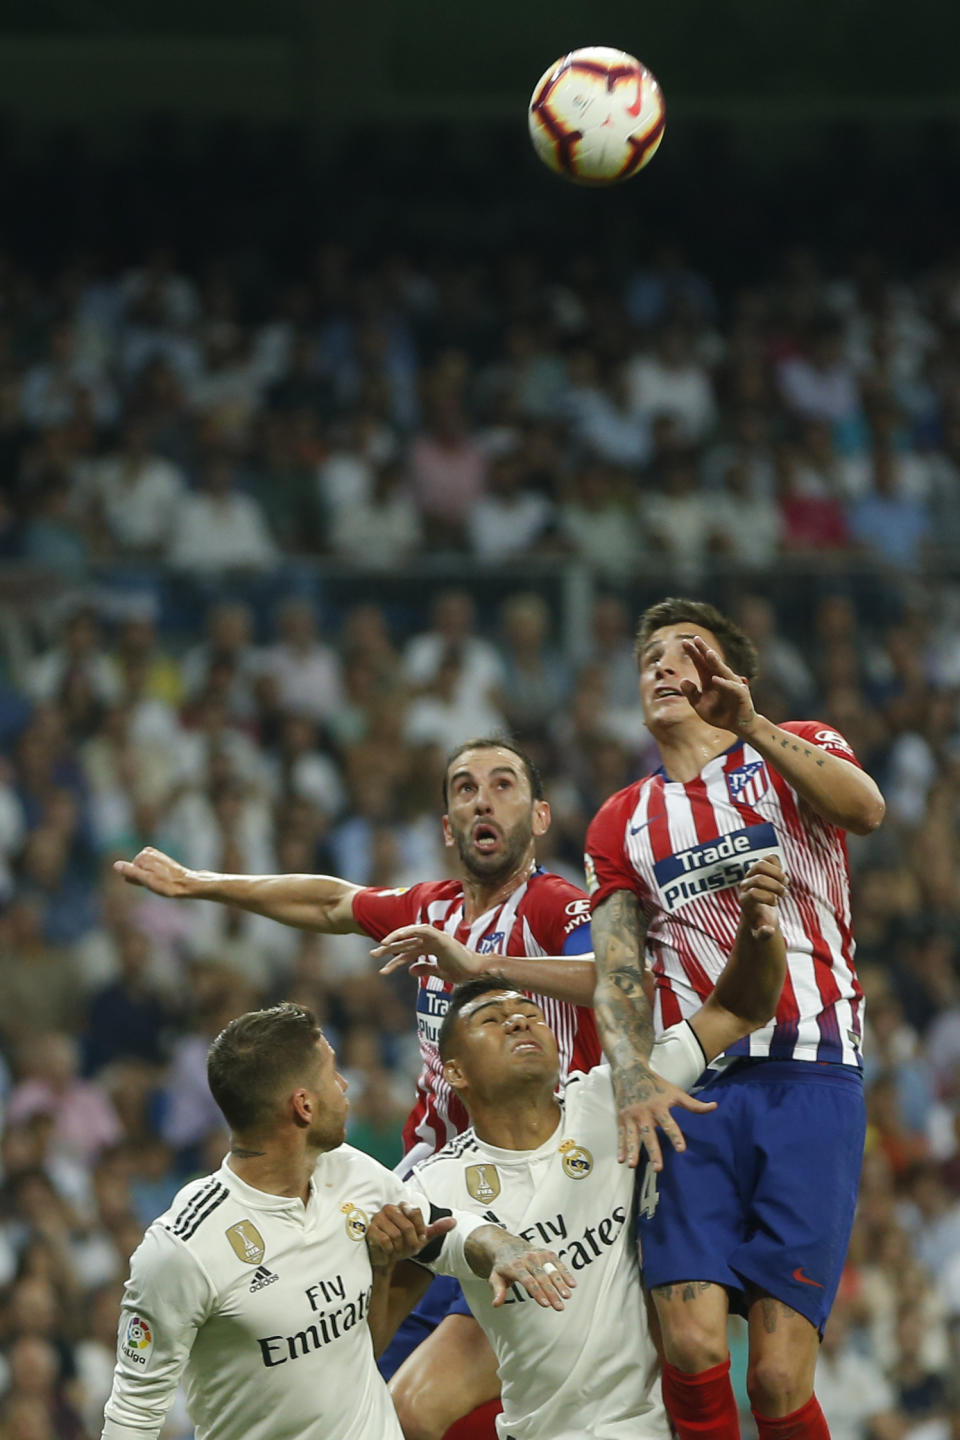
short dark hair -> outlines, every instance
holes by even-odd
[[[529,783],[533,800],[544,800],[544,787],[542,777],[538,768],[532,758],[511,741],[503,737],[485,736],[472,739],[458,746],[447,754],[444,764],[442,788],[443,804],[446,809],[449,800],[448,785],[448,775],[450,767],[459,756],[469,750],[500,748],[514,754],[520,760]]]
[[[638,667],[642,662],[642,655],[654,633],[663,627],[687,622],[709,630],[714,634],[721,647],[724,659],[737,675],[744,676],[751,684],[758,674],[758,658],[756,648],[746,632],[731,619],[710,603],[683,597],[669,597],[648,608],[640,617],[636,634],[634,652]]]
[[[316,1057],[316,1045],[321,1032],[314,1014],[307,1008],[291,1002],[284,1002],[270,1008],[246,1013],[230,1021],[214,1040],[208,1050],[207,1069],[209,1089],[232,1131],[241,1133],[259,1128],[270,1120],[273,1105],[282,1089],[306,1077]]]
[[[453,1038],[458,1018],[463,1008],[481,995],[498,991],[510,990],[514,988],[491,973],[477,975],[473,979],[458,986],[452,992],[448,1008],[440,1026],[437,1043],[440,1059],[444,1062],[451,1056]]]

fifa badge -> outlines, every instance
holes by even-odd
[[[489,1163],[466,1167],[465,1176],[467,1190],[471,1197],[481,1203],[490,1203],[500,1194],[501,1188],[497,1167]]]
[[[237,1257],[246,1264],[257,1265],[264,1259],[265,1247],[263,1239],[253,1222],[248,1219],[244,1219],[228,1228],[225,1233],[228,1240]]]

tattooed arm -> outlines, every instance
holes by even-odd
[[[654,1038],[652,1015],[643,987],[643,945],[645,925],[636,896],[626,890],[616,890],[593,909],[592,924],[597,980],[594,998],[595,1016],[603,1047],[611,1065],[618,1115],[618,1159],[634,1168],[644,1148],[655,1170],[662,1169],[662,1158],[656,1128],[660,1126],[677,1151],[686,1148],[682,1133],[669,1112],[674,1104],[696,1112],[716,1108],[695,1099],[651,1070],[648,1062]]]

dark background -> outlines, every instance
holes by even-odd
[[[904,266],[927,265],[952,249],[960,190],[960,106],[954,81],[960,10],[931,0],[904,6],[858,0],[605,5],[586,10],[582,3],[451,5],[428,0],[405,6],[380,0],[338,5],[252,0],[124,4],[112,0],[7,0],[0,23],[0,169],[6,201],[0,221],[0,242],[51,267],[67,251],[90,246],[109,262],[128,260],[149,243],[171,241],[185,259],[212,246],[237,256],[248,248],[277,265],[297,264],[325,238],[380,250],[384,239],[422,254],[484,252],[520,244],[557,259],[586,246],[606,260],[636,258],[664,241],[676,241],[721,284],[757,274],[783,239],[816,246],[829,266],[871,246]],[[536,78],[564,50],[592,42],[616,45],[639,55],[659,77],[668,102],[668,139],[643,182],[600,194],[559,183],[536,163],[526,138],[525,105]]]

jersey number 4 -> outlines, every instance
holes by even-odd
[[[648,1161],[645,1168],[644,1179],[638,1196],[638,1216],[649,1219],[653,1217],[660,1201],[658,1189],[658,1173],[653,1167]]]

